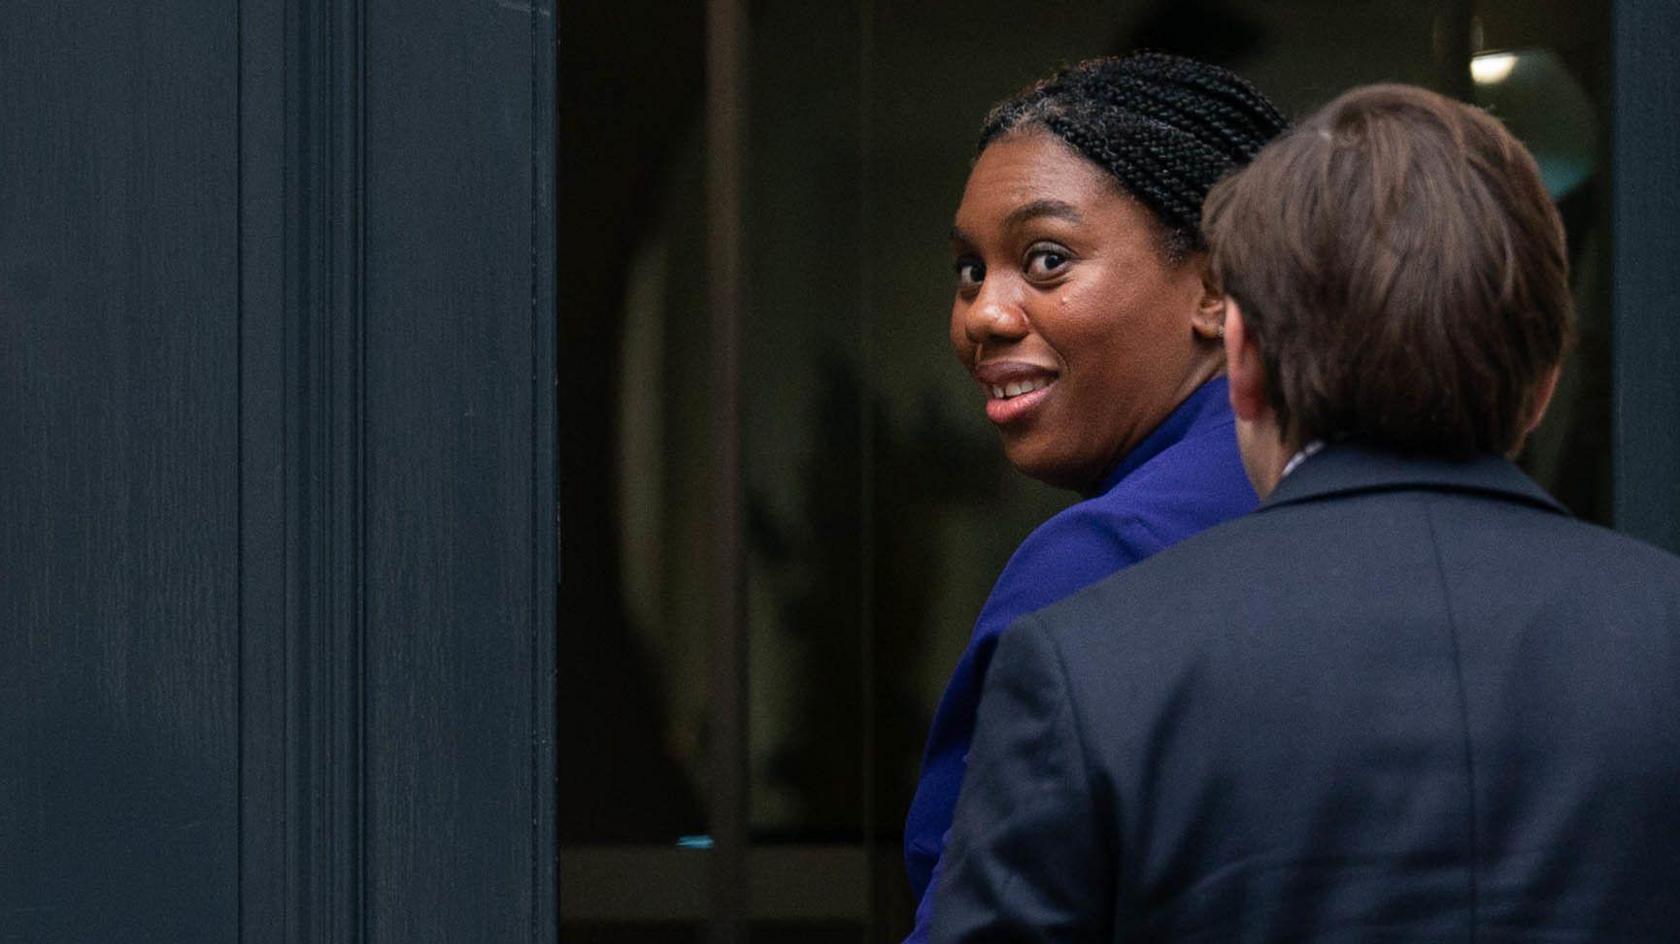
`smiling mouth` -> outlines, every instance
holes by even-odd
[[[1054,378],[1038,378],[1032,380],[1011,382],[1007,384],[997,385],[986,385],[986,390],[993,399],[1006,400],[1046,388],[1054,382]]]

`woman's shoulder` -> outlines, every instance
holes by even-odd
[[[1115,516],[1147,522],[1183,537],[1254,508],[1259,502],[1247,477],[1236,442],[1234,421],[1227,416],[1223,421],[1201,425],[1136,468],[1102,494],[1073,507],[1092,505],[1082,514]]]
[[[983,610],[979,629],[998,631],[1018,617],[1034,612],[1145,558],[1165,546],[1158,526],[1150,521],[1151,515],[1112,500],[1113,491],[1081,501],[1059,512],[1033,530],[1011,556],[997,580]]]
[[[1018,618],[1038,610],[1091,585],[1146,556],[1152,540],[1132,522],[1106,514],[1089,499],[1063,510],[1036,528],[1015,551],[994,584],[976,624],[976,637],[996,635]]]
[[[1077,502],[1045,521],[1024,540],[1003,570],[983,611],[982,624],[1010,620],[1045,607],[1203,530],[1252,510],[1258,502],[1237,455],[1232,432],[1227,428],[1202,436],[1190,436],[1161,452],[1102,493]]]

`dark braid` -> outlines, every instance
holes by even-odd
[[[978,151],[1009,132],[1029,127],[1043,127],[1115,177],[1125,191],[1148,207],[1162,226],[1166,253],[1175,260],[1206,246],[1199,225],[1203,200],[1213,184],[1231,169],[1245,164],[1289,123],[1276,107],[1247,81],[1221,67],[1162,53],[1141,53],[1128,56],[1088,60],[1062,70],[994,107],[984,123]]]

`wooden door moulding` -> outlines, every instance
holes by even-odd
[[[407,825],[407,811],[469,823],[468,848],[527,847],[530,861],[512,899],[523,940],[552,941],[557,923],[554,817],[554,242],[554,15],[548,3],[504,11],[526,25],[478,32],[407,18],[413,7],[359,0],[318,0],[304,4],[243,4],[240,11],[241,507],[241,940],[250,943],[396,940],[414,926],[463,922],[498,904],[463,883],[453,897],[412,883],[449,882],[419,864],[449,856],[444,840]],[[404,70],[423,68],[418,48],[452,40],[465,49],[494,43],[507,64],[491,72],[495,87],[429,97],[432,112],[478,115],[485,109],[469,96],[516,88],[526,126],[444,144],[409,113],[392,114],[399,88],[370,105],[370,74],[398,83]],[[453,202],[456,218],[439,224],[503,249],[491,268],[444,268],[412,260],[407,242],[429,249],[429,233],[388,221],[370,234],[369,215],[444,202],[461,153],[476,150],[499,159],[527,194],[512,222],[501,205]],[[481,596],[496,573],[477,569],[447,587],[450,545],[490,522],[461,518],[488,512],[524,522],[524,562],[519,603],[498,596],[500,611],[524,610],[518,655],[473,626],[473,611],[454,595]],[[522,782],[497,787],[530,813],[485,820],[483,798],[413,795],[417,786],[450,778],[449,745],[474,730],[481,745],[519,738],[527,757]],[[470,403],[427,423],[458,424],[458,436],[484,436],[470,401],[487,397],[524,408],[490,421],[505,455],[529,457],[498,473],[497,497],[486,498],[452,459],[435,459],[437,439],[416,434],[416,423],[453,397]],[[520,729],[497,730],[500,716],[475,704],[470,683],[444,684],[448,665],[418,666],[415,655],[439,654],[461,665],[522,665],[508,682],[527,696]],[[431,559],[429,608],[406,611],[390,602],[411,567],[410,550]],[[371,282],[410,283],[418,268],[436,276],[432,287],[368,294]],[[485,370],[517,335],[525,361],[504,373]],[[463,357],[421,375],[411,368],[459,351]],[[415,502],[414,494],[443,495],[456,512]],[[513,298],[523,299],[518,335],[506,322]],[[492,280],[506,291],[475,296],[476,285]],[[507,192],[514,182],[505,175],[489,181]],[[464,332],[460,343],[439,337],[439,331]],[[385,163],[371,164],[370,140]]]
[[[557,797],[559,762],[555,746],[557,729],[559,530],[557,255],[558,251],[558,65],[559,25],[554,0],[539,0],[530,5],[531,69],[531,217],[530,377],[532,461],[530,502],[534,515],[530,556],[532,685],[530,694],[532,835],[531,884],[534,894],[530,924],[532,944],[555,944],[558,939],[560,891]]]
[[[363,941],[363,804],[364,455],[363,133],[362,2],[329,0],[306,4],[240,4],[241,506],[242,847],[241,940],[254,942]]]

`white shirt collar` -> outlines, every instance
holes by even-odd
[[[1308,443],[1300,450],[1294,454],[1284,467],[1280,475],[1280,480],[1288,475],[1309,458],[1323,449],[1326,444],[1321,440],[1315,440]]]

